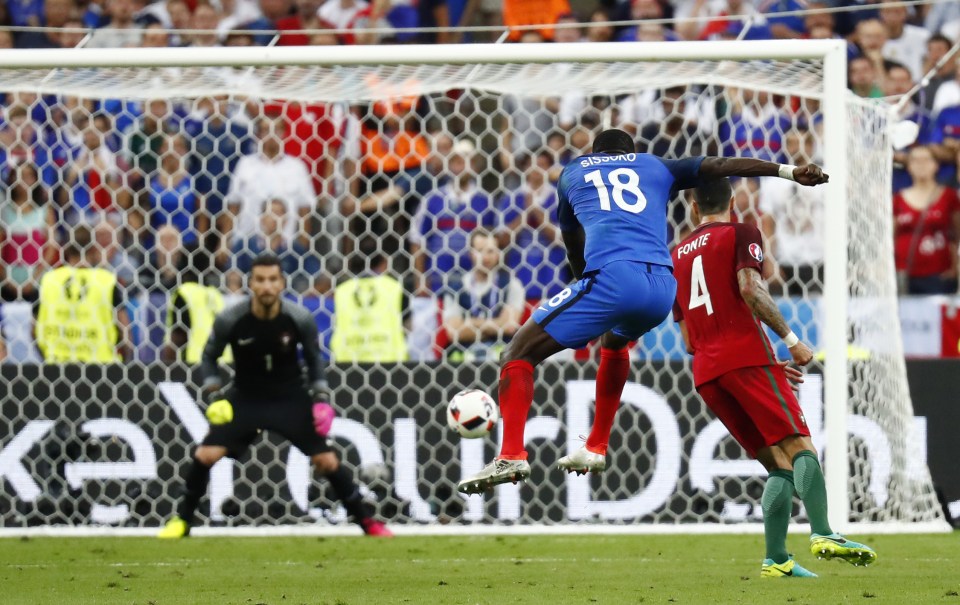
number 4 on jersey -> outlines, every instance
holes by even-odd
[[[691,279],[690,298],[688,309],[693,309],[704,305],[708,316],[713,314],[713,308],[703,269],[703,265],[702,256],[697,255],[692,262]]]

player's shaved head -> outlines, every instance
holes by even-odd
[[[593,145],[593,153],[622,154],[635,152],[635,145],[633,139],[627,132],[617,129],[609,129],[601,132],[595,139]]]
[[[732,188],[728,178],[721,178],[703,182],[694,189],[694,196],[699,208],[701,215],[719,214],[725,211],[729,208],[732,195]]]

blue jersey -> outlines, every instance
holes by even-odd
[[[596,271],[608,263],[621,260],[646,262],[671,267],[672,261],[668,248],[667,206],[670,199],[680,190],[696,187],[702,157],[668,160],[649,154],[635,154],[610,155],[601,153],[581,156],[566,166],[561,175],[558,187],[558,221],[561,231],[574,231],[581,225],[585,233],[585,273]]]

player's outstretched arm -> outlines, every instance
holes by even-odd
[[[758,271],[754,268],[746,267],[739,270],[737,274],[740,293],[743,299],[751,309],[754,315],[771,328],[784,342],[788,347],[795,362],[800,365],[806,365],[813,357],[812,352],[807,345],[799,340],[789,327],[769,293],[766,285]]]
[[[829,176],[823,172],[821,168],[813,163],[800,167],[749,158],[739,158],[705,157],[700,165],[699,174],[700,179],[713,179],[733,176],[744,177],[779,177],[794,181],[805,186],[813,186],[829,182]]]

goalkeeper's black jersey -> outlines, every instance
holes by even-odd
[[[269,320],[256,319],[250,310],[250,299],[246,298],[221,312],[216,318],[213,330],[202,355],[202,368],[207,383],[219,380],[217,361],[227,344],[231,346],[235,362],[234,387],[245,395],[269,398],[304,389],[304,366],[310,384],[323,382],[323,370],[318,341],[318,331],[313,317],[307,309],[283,300],[278,316]]]

